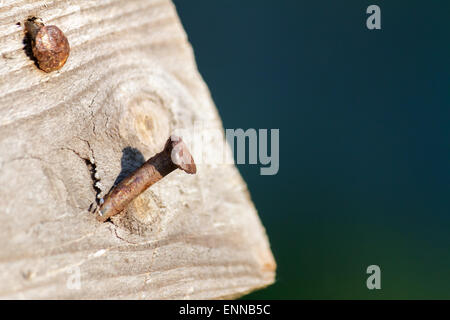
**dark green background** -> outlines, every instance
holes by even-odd
[[[259,176],[259,166],[239,166],[267,231],[278,266],[276,284],[247,297],[252,298],[298,299],[377,298],[450,298],[450,89],[450,1],[410,1],[402,0],[380,1],[346,1],[175,0],[178,12],[194,49],[199,69],[210,89],[226,128],[280,128],[280,172],[274,176]],[[382,30],[369,31],[366,27],[366,9],[371,3],[381,6]],[[381,291],[366,289],[366,267],[372,264],[381,266]]]

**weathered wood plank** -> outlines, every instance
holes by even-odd
[[[275,265],[266,236],[243,181],[234,165],[199,164],[196,176],[174,172],[148,190],[133,202],[128,210],[107,223],[99,223],[88,210],[97,197],[106,194],[120,174],[160,151],[169,134],[178,128],[191,128],[194,122],[206,123],[209,128],[223,128],[206,86],[197,71],[192,50],[172,4],[169,0],[89,1],[21,1],[1,1],[0,8],[0,202],[0,298],[211,298],[234,297],[274,282]],[[55,24],[66,34],[71,46],[71,54],[65,66],[59,71],[47,74],[39,70],[24,51],[23,22],[30,16],[40,17],[46,24]],[[213,151],[219,148],[212,139],[202,146]],[[76,288],[76,280],[79,271],[80,287]]]

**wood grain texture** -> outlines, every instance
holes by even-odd
[[[137,299],[215,298],[234,297],[273,283],[275,273],[275,264],[266,235],[251,201],[245,184],[234,165],[199,164],[197,175],[191,176],[177,170],[153,186],[134,201],[126,211],[107,223],[99,223],[88,210],[97,197],[106,194],[119,176],[161,150],[169,134],[180,128],[191,128],[195,122],[206,123],[209,128],[223,128],[206,86],[198,73],[192,51],[173,4],[169,0],[54,1],[0,0],[0,202],[0,298]],[[59,71],[47,74],[39,70],[24,50],[23,22],[30,16],[40,17],[46,25],[55,24],[66,34],[71,46],[71,54],[65,66]],[[204,147],[214,152],[218,148],[213,138],[204,142]],[[80,287],[75,289],[71,283],[79,270]]]

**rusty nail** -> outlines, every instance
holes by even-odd
[[[196,166],[192,157],[186,146],[180,137],[172,135],[167,141],[163,150],[151,158],[129,176],[123,180],[106,195],[103,202],[97,211],[97,220],[103,222],[125,209],[128,204],[149,187],[173,171],[178,168],[190,174],[196,174]]]
[[[32,51],[35,58],[36,59],[40,69],[46,72],[51,72],[60,69],[67,61],[70,51],[69,43],[63,32],[57,27],[53,25],[46,26],[35,18],[30,18],[25,23],[25,30],[31,42]]]

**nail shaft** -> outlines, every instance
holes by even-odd
[[[165,145],[164,150],[152,157],[133,173],[123,180],[108,193],[98,211],[97,219],[102,222],[119,213],[127,207],[129,203],[149,187],[170,173],[178,168],[190,174],[196,174],[196,167],[192,157],[183,141],[178,137],[172,135],[167,141]]]

